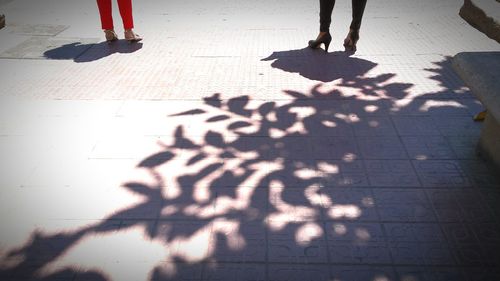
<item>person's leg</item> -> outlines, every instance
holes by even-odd
[[[356,51],[357,47],[356,46],[357,42],[359,39],[359,32],[367,0],[352,0],[352,21],[350,27],[349,33],[344,41],[344,47],[348,50],[352,51]]]
[[[125,30],[129,30],[134,28],[133,18],[132,11],[132,0],[118,0],[118,4],[123,23],[124,28]]]
[[[100,15],[102,29],[107,30],[113,30],[114,28],[113,24],[112,11],[112,5],[111,0],[97,0],[97,3]]]
[[[142,38],[132,30],[134,27],[132,8],[132,0],[118,0],[118,2],[119,8],[123,23],[124,29],[125,39],[130,42],[137,42],[142,40]]]
[[[351,30],[359,31],[361,25],[362,19],[367,1],[368,0],[352,0],[352,21],[350,27]]]
[[[328,48],[332,39],[331,34],[330,36],[329,30],[331,22],[331,17],[333,9],[335,4],[335,0],[320,0],[320,31],[316,39],[317,40],[310,40],[308,43],[309,47],[314,49],[319,48],[321,44],[325,44],[325,51],[328,52]]]
[[[335,4],[335,0],[320,0],[320,32],[328,32],[330,27],[331,19],[332,12]]]

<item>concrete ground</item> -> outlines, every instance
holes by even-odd
[[[334,40],[329,53],[304,47],[318,33],[318,1],[280,0],[134,1],[136,29],[146,39],[138,45],[120,41],[110,45],[103,42],[95,1],[65,0],[1,0],[0,12],[6,15],[7,25],[0,33],[0,280],[132,280],[324,280],[347,281],[500,280],[500,177],[474,153],[481,126],[471,117],[483,109],[451,68],[450,57],[461,51],[500,51],[500,45],[468,25],[458,16],[461,0],[369,0],[356,55],[343,52],[342,44],[350,19],[350,1],[337,1],[332,30]],[[118,14],[115,9],[117,28],[122,37]]]

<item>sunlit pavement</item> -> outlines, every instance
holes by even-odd
[[[304,47],[318,33],[318,1],[280,0],[236,1],[134,1],[137,32],[145,38],[142,44],[104,43],[94,1],[42,0],[0,1],[0,12],[6,14],[7,27],[0,31],[0,280],[134,280],[324,280],[347,281],[500,280],[500,178],[474,152],[481,125],[471,120],[482,108],[451,68],[450,57],[461,51],[500,51],[500,46],[465,23],[458,15],[462,0],[421,1],[386,0],[368,1],[357,54],[346,54],[341,46],[350,20],[350,1],[337,1],[332,30],[334,41],[329,53]]]

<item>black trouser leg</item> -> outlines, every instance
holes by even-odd
[[[320,32],[328,32],[330,27],[331,19],[332,12],[335,4],[335,0],[320,0]]]
[[[368,0],[352,0],[352,21],[350,27],[350,29],[354,30],[359,31],[361,24],[363,15],[367,1]]]

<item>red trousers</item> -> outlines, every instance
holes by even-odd
[[[97,0],[97,3],[101,19],[102,29],[114,29],[112,14],[112,0]],[[135,26],[133,25],[132,6],[132,0],[118,0],[118,4],[123,23],[124,29],[131,29]]]

